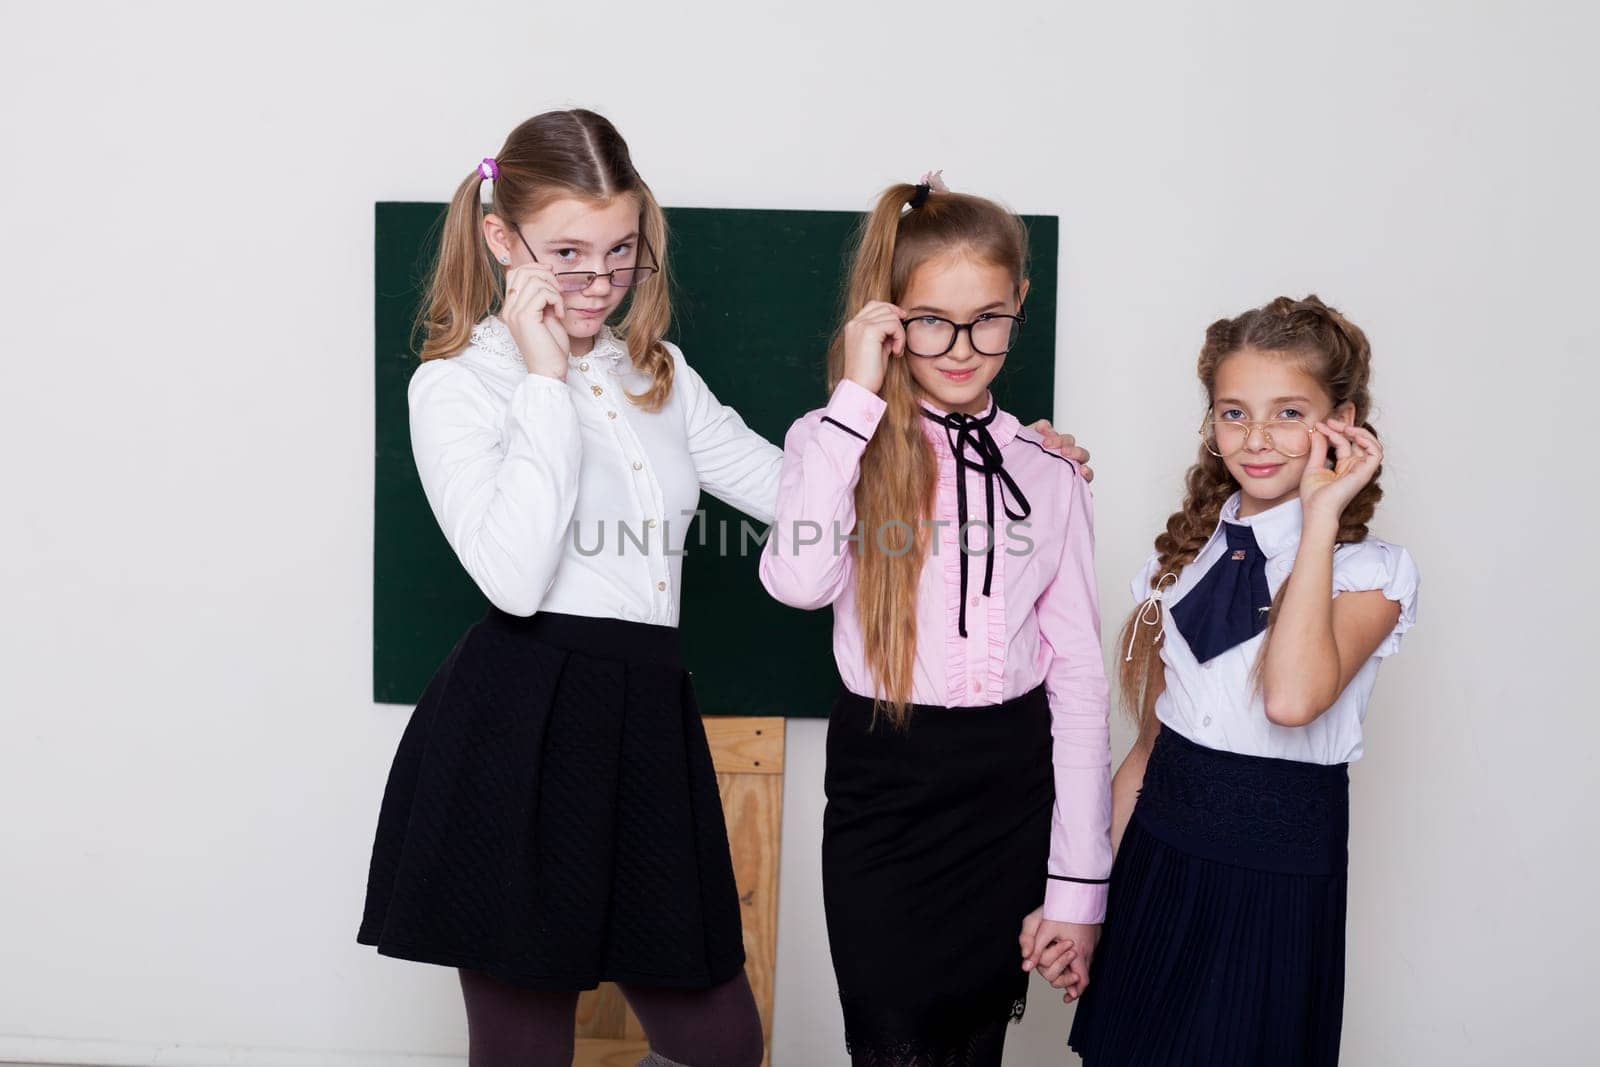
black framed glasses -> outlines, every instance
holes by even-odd
[[[639,240],[649,254],[653,265],[616,268],[607,272],[581,271],[554,272],[558,286],[562,293],[579,293],[591,287],[598,278],[606,277],[610,285],[623,288],[635,287],[648,279],[659,270],[659,262],[642,231]],[[518,226],[514,228],[535,264],[540,262]]]
[[[966,331],[973,350],[981,355],[998,357],[1007,353],[1014,345],[1027,318],[1024,306],[1015,315],[1002,313],[983,313],[970,322],[960,323],[935,315],[921,315],[901,320],[906,333],[906,349],[909,354],[923,358],[938,358],[952,350],[961,332]]]

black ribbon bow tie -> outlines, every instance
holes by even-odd
[[[1170,609],[1174,622],[1198,661],[1204,664],[1223,652],[1249,640],[1266,629],[1272,599],[1266,576],[1266,560],[1250,526],[1223,522],[1227,548],[1224,554],[1188,593]]]
[[[1016,522],[1031,515],[1031,506],[1014,480],[1004,468],[1001,450],[987,429],[998,413],[998,405],[992,405],[985,416],[974,416],[961,412],[939,413],[925,408],[921,408],[923,416],[944,426],[955,459],[958,517],[958,550],[960,554],[960,609],[957,629],[963,638],[967,637],[966,621],[968,578],[968,561],[964,531],[969,518],[966,474],[970,469],[984,475],[986,519],[989,531],[982,595],[990,596],[994,564],[994,553],[998,535],[994,528],[996,482],[999,482],[1002,507],[1007,517]]]

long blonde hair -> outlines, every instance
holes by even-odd
[[[1371,348],[1363,331],[1313,294],[1299,300],[1283,296],[1231,319],[1216,320],[1207,330],[1196,369],[1206,393],[1208,410],[1214,401],[1217,369],[1227,357],[1243,349],[1277,353],[1299,360],[1306,372],[1316,378],[1336,408],[1348,402],[1355,408],[1354,422],[1377,436],[1371,421]],[[1171,515],[1153,544],[1159,559],[1150,585],[1158,589],[1164,575],[1177,573],[1196,558],[1216,530],[1223,506],[1239,487],[1222,460],[1200,445],[1196,462],[1186,474],[1186,492],[1182,507]],[[1140,618],[1143,608],[1131,612],[1122,629],[1117,648],[1128,650],[1119,666],[1119,686],[1124,707],[1142,731],[1152,726],[1154,706],[1164,687],[1164,670],[1155,641],[1160,627]],[[1378,478],[1382,467],[1343,510],[1337,543],[1362,542],[1382,493]],[[1279,590],[1269,614],[1268,631],[1276,620],[1283,589]]]
[[[641,237],[657,258],[661,273],[629,293],[627,309],[616,331],[626,342],[633,365],[653,379],[650,388],[629,399],[646,410],[658,410],[670,395],[674,363],[662,341],[670,322],[670,288],[667,272],[667,232],[664,213],[632,163],[626,143],[608,119],[588,110],[565,110],[540,114],[516,126],[494,158],[499,174],[493,181],[487,210],[510,222],[524,221],[557,198],[572,197],[604,203],[621,194],[638,199]],[[445,217],[438,252],[418,326],[422,361],[455,355],[468,344],[473,326],[502,305],[505,276],[482,235],[485,208],[480,202],[484,173],[477,168],[458,185]]]
[[[864,453],[855,498],[858,525],[864,530],[856,572],[856,605],[864,639],[866,664],[886,696],[875,703],[899,727],[909,722],[916,646],[916,593],[927,551],[927,520],[931,517],[937,473],[936,459],[924,431],[915,388],[906,357],[889,359],[881,395],[887,408]],[[929,260],[958,249],[1011,271],[1019,291],[1026,277],[1027,233],[1020,218],[988,199],[940,190],[927,191],[920,206],[911,207],[923,186],[899,184],[886,188],[861,227],[851,269],[842,322],[847,322],[872,300],[900,302],[917,268]],[[842,378],[844,367],[842,323],[828,353],[828,385],[830,392]]]

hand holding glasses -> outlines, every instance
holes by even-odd
[[[505,295],[497,314],[509,330],[530,372],[560,379],[565,377],[571,342],[562,323],[567,309],[554,274],[547,266],[531,263],[507,269],[505,280]]]

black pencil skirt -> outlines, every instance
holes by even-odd
[[[1088,1067],[1328,1067],[1338,1062],[1343,1005],[1348,823],[1348,776],[1345,764],[1326,766],[1210,750],[1163,726],[1150,755],[1141,791],[1114,863],[1104,932],[1092,964],[1091,981],[1076,1010],[1069,1041]]]
[[[845,691],[834,704],[828,730],[823,855],[825,913],[849,1049],[866,1062],[940,1062],[979,1029],[1022,1016],[1028,983],[1018,941],[1024,917],[1044,901],[1054,789],[1050,713],[1043,687],[1002,704],[982,707],[916,706],[904,731],[873,718],[872,700]]]
[[[493,609],[459,641],[428,686],[398,745],[379,815],[359,941],[394,957],[478,970],[524,988],[567,991],[591,989],[603,980],[672,988],[707,988],[734,978],[744,963],[740,915],[720,797],[703,727],[674,628],[618,620],[542,613],[525,619]]]

